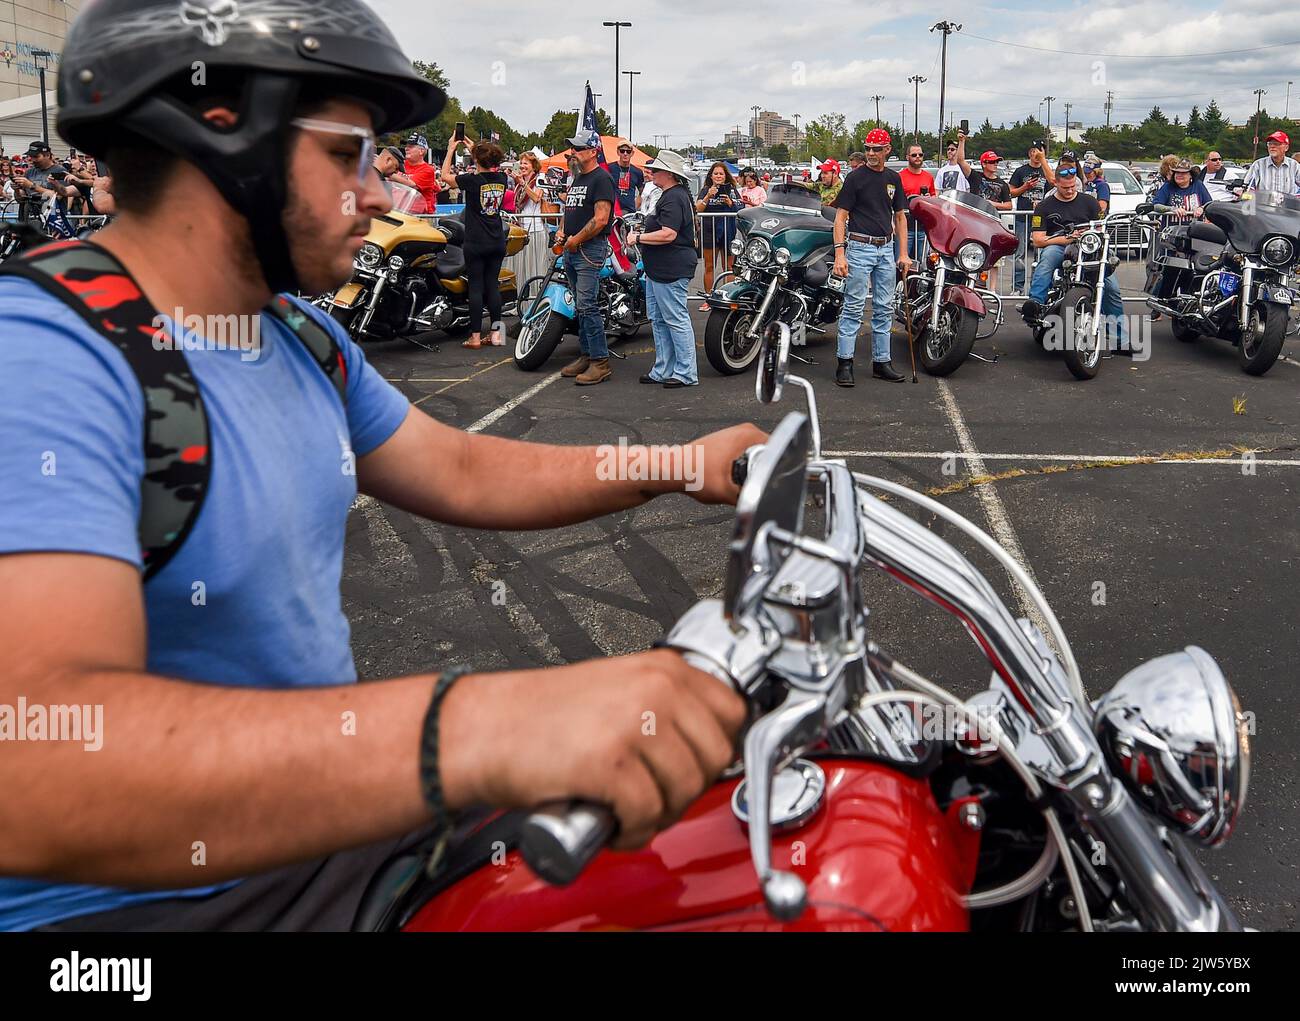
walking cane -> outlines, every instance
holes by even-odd
[[[919,382],[916,371],[913,334],[907,282],[907,269],[903,271],[903,297],[906,327],[912,371],[912,381],[915,385]]]

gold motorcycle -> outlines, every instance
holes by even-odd
[[[315,301],[345,327],[354,341],[405,338],[424,347],[414,336],[425,331],[454,331],[469,327],[467,265],[463,251],[465,227],[461,215],[440,217],[436,223],[402,212],[394,211],[373,218],[364,244],[355,257],[352,278],[334,292],[322,296]],[[518,314],[518,291],[515,271],[503,268],[498,276],[504,314]],[[529,243],[528,231],[515,224],[508,224],[506,255],[515,255]]]

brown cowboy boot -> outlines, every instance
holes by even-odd
[[[562,368],[561,373],[562,377],[567,378],[573,378],[586,371],[591,363],[590,359],[586,354],[581,354],[577,359]]]
[[[594,385],[604,381],[613,374],[607,357],[602,359],[591,359],[588,367],[575,378],[576,385]]]

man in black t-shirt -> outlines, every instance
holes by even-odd
[[[1055,193],[1036,204],[1031,219],[1032,242],[1038,253],[1028,299],[1021,307],[1021,313],[1031,325],[1039,324],[1053,276],[1064,260],[1066,249],[1078,239],[1082,225],[1101,218],[1100,206],[1096,198],[1082,191],[1076,167],[1058,166],[1055,175]],[[1116,275],[1108,272],[1103,287],[1102,314],[1116,319],[1119,352],[1128,353],[1123,334],[1123,303]]]
[[[614,184],[608,172],[600,167],[597,152],[598,136],[593,132],[591,136],[578,136],[570,140],[580,171],[569,186],[565,202],[563,223],[554,240],[564,246],[564,269],[575,299],[579,331],[580,357],[560,371],[565,378],[574,378],[577,385],[594,385],[610,377],[611,371],[602,315],[598,304],[599,274],[610,253],[608,238],[612,225],[612,210],[616,195]]]
[[[836,384],[853,387],[853,360],[867,295],[871,289],[873,377],[899,382],[905,378],[892,368],[890,344],[896,276],[893,236],[906,237],[905,197],[899,173],[884,166],[890,149],[890,137],[883,128],[870,131],[865,140],[866,165],[848,175],[831,206],[836,209],[834,274],[846,278],[844,306],[839,321]],[[905,275],[911,268],[911,259],[905,253],[898,261]]]
[[[1055,186],[1055,175],[1045,158],[1046,140],[1037,140],[1028,147],[1028,162],[1015,170],[1010,181],[1010,194],[1016,201],[1017,214],[1014,219],[1019,243],[1014,269],[1014,285],[1016,293],[1024,293],[1026,269],[1031,231],[1029,223],[1031,213],[1037,203],[1043,199],[1048,188]]]
[[[983,153],[980,158],[980,171],[971,175],[969,182],[969,189],[972,193],[983,197],[1001,211],[1008,211],[1012,208],[1010,186],[998,176],[997,169],[1001,158],[994,151],[990,150]]]

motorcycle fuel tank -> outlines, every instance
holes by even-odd
[[[826,784],[821,807],[800,826],[774,835],[773,865],[796,873],[808,886],[808,908],[798,920],[784,924],[767,913],[750,858],[747,829],[732,809],[737,780],[716,784],[679,821],[638,852],[603,852],[569,887],[553,887],[538,879],[514,851],[499,866],[488,863],[414,912],[406,931],[598,931],[602,930],[745,931],[961,931],[968,928],[968,914],[960,899],[973,875],[977,842],[960,839],[935,802],[928,784],[877,764],[846,758],[821,758]]]

